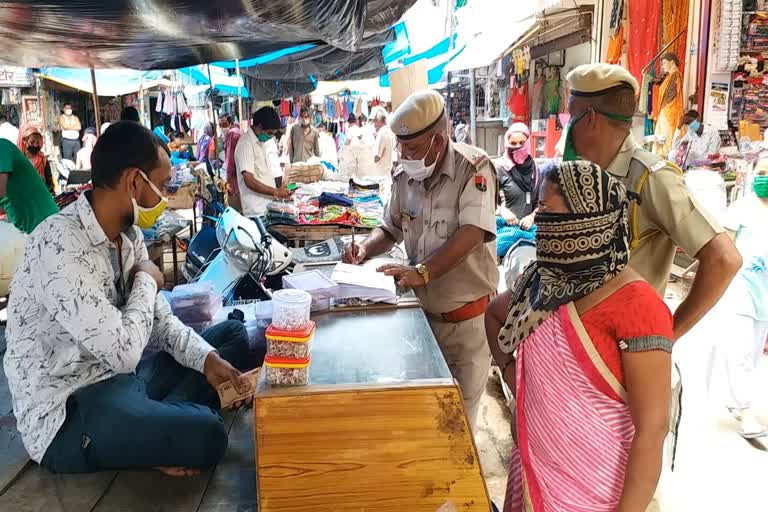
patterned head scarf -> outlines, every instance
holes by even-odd
[[[28,158],[39,174],[45,182],[45,168],[48,162],[46,157],[42,150],[35,155],[31,156],[27,155],[28,144],[26,139],[30,136],[34,134],[42,135],[37,127],[29,123],[23,123],[20,128],[17,140],[17,145],[20,149]]]
[[[549,181],[559,184],[571,213],[562,214],[548,213],[537,213],[536,218],[538,229],[536,237],[537,260],[529,265],[514,285],[506,322],[499,335],[498,342],[504,352],[511,352],[558,307],[586,296],[620,273],[628,264],[630,237],[628,209],[629,199],[625,186],[592,163],[585,161],[562,162],[551,170],[547,177]]]

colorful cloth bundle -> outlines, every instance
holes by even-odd
[[[536,227],[535,225],[528,231],[524,230],[517,226],[513,226],[507,225],[505,220],[501,217],[497,217],[496,221],[497,227],[497,256],[502,259],[512,246],[519,240],[535,241]]]

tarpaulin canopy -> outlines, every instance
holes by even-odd
[[[274,53],[271,57],[265,56],[240,63],[242,73],[254,99],[261,100],[278,99],[285,97],[287,89],[296,94],[305,94],[312,91],[319,81],[359,80],[379,77],[387,72],[385,57],[391,60],[409,50],[408,37],[404,26],[401,22],[391,30],[366,37],[356,51],[352,52],[327,44],[308,45],[301,51]],[[224,67],[232,69],[231,63],[222,63]],[[251,65],[243,66],[244,62]]]
[[[141,88],[147,89],[159,85],[169,85],[171,81],[163,79],[163,71],[139,71],[127,69],[95,70],[98,96],[120,96],[137,92]],[[51,67],[41,69],[42,77],[85,92],[92,93],[92,83],[90,69],[80,69]]]
[[[179,73],[186,77],[201,84],[209,84],[212,82],[213,88],[217,90],[221,93],[236,95],[239,93],[244,98],[249,98],[249,93],[242,80],[235,76],[231,76],[223,69],[210,66],[211,80],[209,81],[207,66],[199,65],[180,69]],[[99,90],[101,85],[96,85]]]
[[[255,57],[308,44],[326,45],[348,52],[358,51],[373,36],[388,31],[416,0],[261,0],[257,2],[236,0],[167,0],[163,1],[111,0],[88,2],[65,0],[48,0],[44,3],[17,0],[2,2],[0,12],[0,40],[4,51],[0,55],[0,63],[21,64],[31,67],[60,66],[87,68],[173,69],[207,62]]]
[[[467,42],[459,56],[458,52],[444,70],[444,72],[478,68],[488,66],[501,56],[507,49],[536,24],[536,18],[530,18],[505,24],[504,30],[495,30],[491,29],[483,31]]]

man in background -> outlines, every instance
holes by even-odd
[[[683,116],[675,133],[671,149],[668,158],[685,170],[688,166],[698,161],[707,160],[709,155],[718,153],[721,143],[719,132],[712,127],[701,122],[700,116],[696,110],[690,110]]]
[[[374,148],[374,160],[377,176],[389,176],[393,168],[393,158],[395,139],[394,133],[392,132],[387,123],[387,114],[385,110],[379,107],[374,110],[372,115],[373,123],[376,133]]]
[[[320,156],[321,160],[326,161],[338,169],[338,155],[335,140],[328,132],[326,123],[322,123],[318,126],[319,138]]]
[[[7,116],[4,114],[0,114],[0,137],[14,143],[17,141],[18,137],[19,129],[9,122]]]
[[[69,103],[64,103],[63,113],[59,119],[59,124],[62,131],[62,158],[75,162],[77,152],[81,149],[80,138],[81,123],[78,117],[73,114],[72,105]]]
[[[275,197],[283,199],[291,196],[286,187],[276,187],[275,177],[280,170],[274,138],[280,127],[280,118],[273,107],[264,107],[256,111],[253,115],[251,128],[243,134],[237,145],[234,156],[236,163],[237,176],[243,215],[250,218],[262,216],[266,213],[267,206]]]
[[[231,115],[226,114],[220,116],[218,121],[220,130],[224,133],[223,139],[225,158],[226,179],[229,191],[229,195],[230,203],[237,207],[240,205],[239,192],[235,156],[236,147],[242,134],[238,123],[234,123],[233,119]]]
[[[120,121],[130,121],[140,123],[140,113],[135,107],[131,106],[126,106],[128,107],[123,108],[120,115]]]
[[[319,137],[319,133],[311,124],[311,117],[308,107],[302,107],[300,111],[300,123],[293,125],[288,135],[286,151],[291,163],[298,162],[305,162],[314,156],[320,157]]]

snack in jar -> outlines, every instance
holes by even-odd
[[[284,289],[274,292],[272,299],[273,309],[272,325],[278,329],[290,331],[302,331],[310,320],[310,312],[312,297],[308,292],[296,289]]]
[[[314,322],[310,320],[302,331],[286,331],[278,329],[273,325],[268,326],[266,333],[267,347],[267,356],[279,358],[301,359],[305,359],[310,355],[311,347],[311,341],[316,327]]]
[[[299,386],[308,384],[309,378],[309,373],[310,357],[298,360],[294,359],[279,358],[267,356],[265,359],[266,376],[268,384],[275,386]]]

